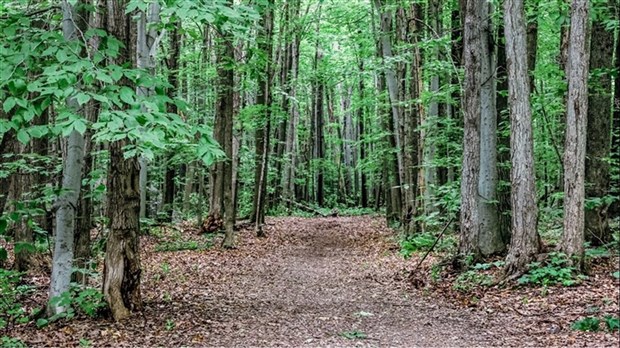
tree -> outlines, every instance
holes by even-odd
[[[262,20],[263,24],[258,46],[261,57],[261,63],[259,71],[259,88],[257,96],[257,104],[261,106],[262,115],[262,119],[259,119],[255,136],[256,154],[256,160],[254,181],[255,181],[254,189],[253,212],[251,219],[256,223],[255,228],[257,236],[261,237],[265,236],[262,226],[264,224],[265,212],[265,198],[267,191],[267,179],[270,142],[271,118],[271,107],[272,97],[271,93],[273,76],[272,59],[272,48],[273,24],[274,20],[273,9],[274,5],[272,1],[266,1],[264,4]]]
[[[528,73],[528,65],[526,51],[526,33],[523,0],[506,0],[504,4],[504,27],[507,62],[510,122],[511,126],[511,180],[512,232],[510,246],[506,260],[505,271],[507,275],[512,276],[517,275],[525,271],[527,266],[535,257],[539,250],[540,245],[537,227],[537,212],[535,182],[532,124],[530,101],[530,91]]]
[[[596,246],[605,244],[611,240],[608,213],[609,204],[606,200],[610,186],[610,171],[608,157],[611,151],[611,118],[613,101],[612,99],[613,93],[610,73],[613,68],[613,50],[614,32],[605,27],[605,19],[613,14],[613,5],[610,1],[597,11],[598,15],[592,26],[590,53],[590,64],[589,68],[591,72],[588,100],[587,118],[586,161],[585,170],[586,198],[592,202],[586,205],[585,216],[586,240]]]
[[[110,158],[108,170],[108,215],[110,223],[110,229],[106,246],[103,280],[103,294],[115,320],[119,321],[128,317],[131,311],[142,309],[142,301],[140,289],[141,273],[139,246],[139,217],[140,203],[139,180],[139,164],[136,156],[126,158],[124,154],[124,147],[130,143],[127,139],[112,142],[109,146]],[[118,65],[129,64],[135,66],[135,55],[131,48],[136,47],[136,28],[131,13],[126,14],[127,1],[106,0],[107,15],[106,20],[107,33],[122,41],[123,46],[119,48],[118,56],[109,58],[108,63]],[[132,83],[126,78],[122,78],[120,84],[132,89]]]
[[[573,0],[571,8],[571,20],[568,56],[568,91],[566,121],[566,135],[564,157],[565,172],[564,177],[564,229],[561,246],[563,252],[574,261],[577,266],[582,267],[584,251],[584,211],[585,189],[585,167],[588,103],[589,44],[588,36],[589,6],[587,0]]]
[[[54,238],[54,249],[48,306],[47,311],[49,316],[64,312],[67,308],[53,303],[63,294],[70,290],[71,275],[73,270],[74,246],[74,237],[76,225],[76,213],[81,186],[84,162],[85,139],[83,134],[74,129],[70,134],[67,140],[67,151],[64,160],[64,166],[62,182],[62,191],[56,203],[56,230]],[[80,2],[75,5],[71,5],[64,0],[61,4],[63,15],[63,36],[68,41],[77,40],[79,31],[85,31],[88,12],[77,13],[76,6],[81,7],[83,12],[84,4]],[[73,97],[67,101],[67,106],[74,112],[83,113],[79,106],[77,98]]]
[[[483,1],[475,0],[467,2],[465,11],[463,53],[465,73],[463,106],[464,120],[463,157],[461,179],[461,205],[459,251],[461,258],[471,255],[476,259],[481,254],[477,242],[480,234],[479,197],[478,189],[480,172],[480,121],[481,99],[481,58],[484,58],[481,51],[482,45],[481,31],[479,26],[482,21],[482,13]]]
[[[481,42],[480,77],[481,81],[480,98],[480,170],[478,188],[478,204],[480,224],[478,243],[479,250],[483,256],[488,256],[502,252],[505,248],[502,238],[499,223],[498,206],[497,202],[498,174],[497,132],[496,81],[497,60],[492,19],[493,9],[490,2],[484,1],[481,7]]]

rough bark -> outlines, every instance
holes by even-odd
[[[481,7],[481,49],[480,66],[481,92],[480,127],[480,170],[478,188],[479,199],[478,203],[480,227],[478,242],[478,246],[481,253],[485,257],[502,252],[505,248],[500,232],[497,202],[498,173],[497,164],[497,120],[496,97],[496,73],[497,63],[496,50],[493,37],[494,33],[492,18],[493,9],[490,3],[485,1]]]
[[[225,237],[221,245],[225,248],[231,248],[235,246],[234,226],[236,215],[235,206],[233,198],[233,131],[234,109],[234,73],[231,64],[234,60],[234,51],[232,35],[227,32],[221,32],[216,54],[216,60],[218,77],[216,89],[216,127],[215,131],[227,159],[218,163],[215,185],[220,197],[212,197],[215,202],[219,202],[219,207],[211,206],[210,215],[223,214],[225,233]],[[227,6],[233,6],[232,0],[227,0]]]
[[[511,123],[511,162],[512,166],[511,177],[512,231],[510,247],[507,256],[505,270],[506,274],[511,276],[524,272],[528,264],[534,259],[540,248],[539,236],[537,230],[537,213],[533,148],[532,120],[531,115],[527,57],[526,53],[526,33],[523,0],[507,0],[504,4],[504,30],[506,47],[509,99],[509,111]]]
[[[264,61],[262,61],[258,84],[257,104],[262,106],[262,115],[255,135],[256,155],[254,179],[255,180],[252,219],[255,223],[255,231],[258,237],[265,236],[262,226],[264,224],[267,181],[271,124],[271,108],[272,98],[271,94],[272,86],[272,46],[273,26],[274,22],[273,15],[273,1],[267,1],[264,5],[262,16],[262,28],[259,40],[258,48],[262,53]]]
[[[479,203],[479,194],[478,189],[480,170],[480,143],[481,77],[480,71],[482,58],[481,51],[482,41],[480,25],[482,21],[481,14],[484,1],[480,0],[467,1],[465,13],[464,38],[464,53],[463,53],[465,73],[463,108],[464,122],[463,155],[461,178],[461,205],[459,253],[461,260],[471,255],[475,261],[480,255],[478,243],[480,231],[480,220],[478,207]]]
[[[584,216],[585,182],[586,133],[588,105],[589,40],[588,35],[588,15],[589,9],[588,0],[573,0],[571,10],[571,21],[567,68],[568,74],[568,89],[565,150],[563,160],[565,168],[564,181],[564,231],[561,246],[562,251],[575,261],[576,265],[582,266],[584,251]]]
[[[590,68],[591,73],[588,98],[585,176],[586,188],[585,194],[587,199],[602,199],[609,194],[610,184],[610,168],[608,157],[611,151],[611,121],[613,94],[610,71],[613,67],[613,48],[614,34],[613,30],[607,30],[603,21],[599,19],[593,22],[590,51]],[[585,238],[593,246],[603,245],[611,240],[608,212],[609,204],[602,202],[585,210]],[[607,13],[611,14],[613,4],[610,0]],[[620,83],[617,79],[616,84]]]
[[[103,277],[103,294],[115,320],[119,321],[128,317],[132,311],[142,309],[142,302],[140,288],[140,279],[141,275],[139,245],[139,223],[140,203],[139,180],[139,165],[137,157],[124,158],[123,147],[128,145],[127,139],[113,142],[109,146],[110,158],[107,187],[108,193],[108,216],[110,223],[110,229],[106,246]],[[118,58],[109,58],[109,63],[121,65],[129,63],[135,67],[135,56],[131,49],[136,46],[136,29],[131,18],[132,14],[125,14],[126,1],[106,0],[106,24],[107,32],[122,41],[125,46],[120,48]],[[119,82],[127,86],[131,85],[130,81],[123,79]]]

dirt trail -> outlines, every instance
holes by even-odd
[[[38,331],[31,326],[18,328],[11,333],[33,346],[78,346],[81,340],[95,346],[158,347],[206,346],[243,347],[431,347],[548,346],[560,336],[563,345],[595,346],[602,343],[596,336],[580,343],[563,331],[555,338],[548,335],[548,322],[511,315],[509,309],[463,309],[449,305],[436,294],[411,289],[404,280],[413,263],[401,257],[392,238],[394,233],[385,226],[384,219],[377,217],[304,218],[268,218],[265,228],[269,238],[256,239],[251,230],[239,231],[238,250],[224,251],[217,248],[195,251],[155,252],[156,247],[161,240],[146,236],[142,241],[144,311],[121,323],[115,323],[108,319],[79,318],[69,322],[60,322]],[[182,238],[202,238],[186,230]],[[615,341],[612,335],[605,345]]]
[[[391,346],[410,347],[447,346],[456,347],[502,345],[501,337],[490,333],[487,318],[442,306],[402,288],[403,282],[393,281],[403,263],[388,242],[390,236],[380,220],[363,217],[349,218],[301,219],[297,218],[269,220],[269,239],[256,241],[247,232],[242,235],[240,248],[237,255],[223,259],[213,278],[218,284],[211,283],[199,274],[186,274],[191,295],[170,305],[151,303],[152,307],[165,306],[170,308],[170,318],[183,311],[191,311],[191,317],[180,315],[185,325],[177,328],[186,332],[174,342],[185,345],[242,346],[309,346]],[[247,255],[242,248],[249,245],[253,253]],[[157,315],[157,308],[154,313],[146,313],[147,318]],[[355,336],[367,335],[364,340]]]

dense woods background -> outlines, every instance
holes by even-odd
[[[51,261],[51,277],[46,319],[63,314],[72,306],[71,290],[77,283],[99,295],[117,321],[142,308],[140,238],[153,227],[189,220],[205,233],[225,232],[222,248],[236,248],[236,223],[249,222],[258,237],[266,237],[264,216],[297,214],[334,215],[383,213],[405,251],[421,239],[450,238],[454,243],[451,253],[453,266],[462,271],[491,257],[505,258],[504,281],[513,281],[527,273],[533,263],[549,253],[576,274],[589,269],[588,249],[618,247],[620,152],[619,26],[620,6],[615,0],[538,1],[364,0],[285,1],[281,0],[144,1],[140,0],[8,1],[0,1],[0,264],[7,290],[11,279]],[[0,327],[23,316],[19,313],[0,320]]]

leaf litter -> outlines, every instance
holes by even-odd
[[[39,330],[33,323],[13,326],[6,334],[20,339],[30,346],[83,346],[146,347],[210,346],[223,347],[342,347],[404,347],[575,346],[618,347],[618,333],[586,333],[569,330],[572,321],[594,311],[600,314],[618,313],[618,280],[607,275],[617,258],[606,265],[597,265],[587,282],[573,287],[549,287],[544,295],[536,288],[509,288],[493,287],[464,294],[453,290],[454,277],[438,282],[430,281],[431,264],[439,261],[439,256],[430,256],[418,271],[420,284],[412,284],[410,274],[420,255],[404,260],[399,254],[393,231],[387,227],[382,216],[312,218],[286,217],[268,218],[264,229],[269,238],[256,238],[250,225],[237,233],[238,249],[220,250],[221,234],[209,241],[216,247],[162,252],[157,243],[170,237],[142,236],[142,292],[145,310],[118,324],[107,318],[78,317],[70,321],[59,321]],[[204,237],[187,222],[170,229],[183,241],[204,242]],[[38,283],[32,306],[44,304],[48,278],[38,274],[30,274],[30,281]]]

